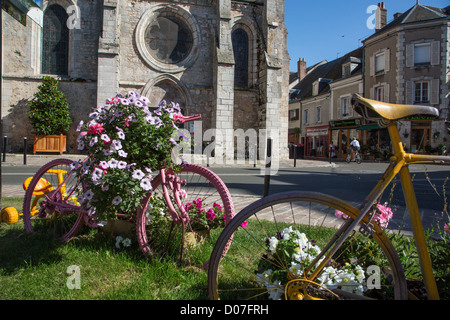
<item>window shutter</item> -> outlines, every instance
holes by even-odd
[[[384,87],[384,102],[388,102],[389,104],[390,100],[390,84],[385,84]]]
[[[440,43],[439,41],[435,41],[431,43],[431,65],[439,65],[440,61]]]
[[[368,67],[370,67],[370,71],[369,72],[370,76],[374,76],[375,74],[375,56],[373,55],[371,56],[370,57],[370,64],[369,62],[370,66]]]
[[[407,81],[406,84],[405,98],[406,104],[413,104],[414,102],[414,92],[413,88],[414,86],[414,82],[412,81]]]
[[[414,45],[412,44],[408,44],[406,47],[406,67],[414,67]]]
[[[390,71],[390,49],[386,49],[384,53],[385,61],[385,73]]]
[[[440,83],[439,79],[434,79],[430,81],[431,88],[430,89],[430,104],[433,105],[439,105],[439,88],[440,90],[439,81]]]
[[[340,119],[341,118],[342,118],[341,106],[342,102],[342,98],[340,98],[339,103],[337,105],[337,111],[336,118]]]
[[[375,89],[376,88],[372,87],[370,88],[369,99],[372,99],[372,101],[375,97]]]

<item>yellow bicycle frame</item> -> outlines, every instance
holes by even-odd
[[[328,244],[328,248],[333,247],[317,268],[308,277],[309,280],[315,279],[327,263],[352,231],[359,225],[366,215],[370,212],[373,205],[379,199],[383,192],[396,176],[399,174],[407,207],[409,214],[425,285],[429,299],[438,300],[439,296],[435,279],[433,274],[431,261],[426,242],[424,229],[422,223],[409,169],[409,164],[450,164],[450,158],[443,156],[419,155],[406,153],[403,147],[396,122],[393,121],[388,124],[388,129],[393,146],[394,155],[391,159],[391,163],[377,184],[359,207],[360,213],[355,219],[346,223],[339,232],[339,236],[335,237],[332,242]]]
[[[416,195],[413,186],[409,168],[409,164],[439,164],[450,163],[450,158],[442,156],[421,155],[406,153],[403,147],[396,121],[388,123],[388,129],[393,146],[394,155],[391,159],[391,164],[384,174],[381,180],[373,190],[367,199],[373,202],[374,197],[378,197],[391,181],[399,174],[405,200],[409,214],[412,228],[422,272],[429,299],[435,300],[439,298],[436,282],[433,274],[431,261],[426,243],[425,234],[419,211]]]
[[[405,200],[410,218],[419,258],[420,263],[429,299],[435,300],[439,298],[436,282],[433,274],[431,261],[426,243],[425,234],[421,219],[417,201],[408,165],[413,164],[425,163],[436,164],[442,164],[450,162],[447,157],[443,157],[427,155],[419,155],[407,153],[404,150],[396,123],[394,122],[389,124],[388,129],[393,145],[394,155],[391,160],[402,165],[397,167],[392,173],[395,177],[399,172]]]

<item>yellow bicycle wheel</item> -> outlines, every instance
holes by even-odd
[[[211,256],[208,277],[208,290],[211,299],[231,299],[235,300],[260,299],[361,299],[369,298],[382,299],[407,299],[407,294],[405,277],[398,257],[389,240],[377,224],[371,225],[374,231],[372,237],[366,237],[357,230],[352,233],[334,254],[329,244],[340,237],[345,229],[360,212],[357,208],[336,198],[317,193],[290,192],[268,196],[250,205],[241,211],[224,229],[218,240]],[[332,254],[331,259],[324,259],[328,253]]]

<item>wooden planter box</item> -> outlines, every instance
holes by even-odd
[[[66,151],[66,136],[61,134],[62,135],[46,135],[44,136],[40,135],[34,136],[33,149],[33,155],[37,152],[58,152],[61,154]]]

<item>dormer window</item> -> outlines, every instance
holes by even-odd
[[[361,59],[354,57],[350,57],[342,66],[342,77],[345,78],[351,76],[353,71],[361,64]]]
[[[320,92],[325,89],[328,84],[332,82],[332,80],[331,79],[323,78],[319,78],[319,79],[313,82],[312,95],[315,96],[319,95]]]
[[[350,62],[345,64],[342,67],[342,74],[344,78],[347,77],[349,77],[351,74],[351,64]]]
[[[319,81],[315,81],[313,84],[313,90],[312,94],[313,96],[317,96],[319,92]]]

